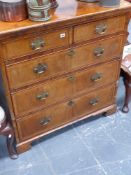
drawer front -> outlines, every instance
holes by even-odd
[[[30,112],[34,109],[41,108],[42,106],[45,107],[49,105],[53,104],[64,99],[64,98],[68,98],[72,94],[72,90],[70,84],[66,76],[65,78],[57,79],[53,81],[49,81],[48,83],[44,83],[37,86],[19,91],[13,94],[12,96],[15,112],[16,115],[19,115],[24,114]]]
[[[120,63],[119,61],[113,61],[109,63],[102,64],[98,66],[93,67],[84,72],[80,72],[75,74],[76,75],[71,75],[74,77],[75,81],[72,82],[73,90],[74,94],[81,93],[87,91],[89,91],[96,88],[101,86],[104,85],[114,82],[118,79],[119,75]]]
[[[46,33],[44,34],[42,33],[36,36],[32,36],[25,38],[15,39],[8,41],[4,43],[3,44],[3,54],[5,59],[11,59],[16,58],[20,56],[24,56],[30,54],[37,53],[35,52],[45,51],[51,49],[57,48],[70,45],[69,44],[69,33],[68,29],[65,29],[57,31],[50,33]]]
[[[17,120],[17,124],[19,132],[20,138],[22,140],[32,137],[41,133],[47,132],[52,129],[54,129],[67,123],[77,119],[91,113],[108,106],[109,105],[113,104],[115,101],[115,87],[113,86],[109,87],[109,86],[104,89],[99,89],[87,95],[85,95],[75,99],[73,99],[65,103],[61,104],[55,106],[27,116],[23,118]]]
[[[119,61],[111,61],[113,62],[103,64],[93,67],[90,68],[86,70],[80,71],[76,73],[67,75],[66,77],[50,81],[48,83],[44,83],[37,86],[19,91],[13,94],[12,95],[13,102],[15,111],[15,114],[19,116],[16,117],[18,117],[22,114],[24,114],[33,110],[34,109],[47,106],[76,95],[77,94],[83,93],[91,90],[95,88],[109,83],[114,82],[118,79],[118,75],[120,63]]]
[[[81,25],[76,26],[74,29],[74,42],[76,43],[88,40],[99,37],[115,33],[119,32],[124,30],[125,25],[125,21],[126,17],[124,16],[118,16],[120,17],[115,17],[102,20],[94,22]]]
[[[73,114],[73,118],[75,119],[80,118],[80,117],[96,111],[99,109],[101,109],[108,106],[109,105],[114,104],[116,99],[115,100],[116,91],[116,87],[114,86],[109,86],[105,88],[104,88],[100,90],[101,89],[96,90],[93,92],[86,95],[81,98],[78,98],[74,100],[72,100],[72,103],[75,105],[72,105]]]
[[[72,110],[68,105],[67,103],[62,103],[64,104],[57,105],[53,107],[46,110],[43,110],[25,117],[26,118],[18,119],[17,122],[19,133],[21,141],[22,140],[32,137],[39,134],[43,132],[47,132],[48,131],[64,124],[68,122],[70,119],[72,115]]]
[[[40,57],[30,61],[20,62],[22,63],[12,65],[7,67],[7,72],[10,85],[11,89],[16,89],[26,85],[32,84],[30,83],[41,81],[59,74],[60,73],[64,73],[65,71],[65,56],[68,54],[64,52],[59,52],[55,54],[52,54]]]
[[[46,55],[32,60],[23,62],[9,66],[7,66],[7,72],[10,85],[11,89],[16,89],[30,84],[36,82],[47,79],[48,78],[53,77],[60,74],[77,69],[81,67],[85,67],[85,66],[98,63],[109,60],[115,57],[119,57],[121,54],[122,49],[123,45],[123,35],[121,36],[117,36],[115,37],[102,40],[85,45],[81,47],[77,47],[73,49],[55,53],[55,54]],[[114,47],[109,47],[112,46]]]
[[[68,70],[76,69],[79,67],[84,67],[90,65],[91,65],[108,61],[112,59],[112,58],[121,57],[122,52],[124,43],[124,35],[119,35],[114,37],[100,40],[94,41],[96,42],[91,42],[90,44],[86,44],[81,47],[77,47],[71,50],[74,52],[74,55],[68,59]],[[112,46],[114,47],[109,47]]]

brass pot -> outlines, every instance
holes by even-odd
[[[28,3],[28,11],[29,19],[33,21],[47,21],[51,19],[50,10],[51,4],[49,0],[29,0]]]
[[[21,21],[26,19],[27,17],[27,11],[26,4],[26,0],[12,0],[10,3],[10,0],[1,0],[0,3],[0,20],[5,21]]]

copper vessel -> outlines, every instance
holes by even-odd
[[[0,20],[5,21],[19,21],[23,20],[27,18],[27,13],[26,0],[1,0],[0,3]]]

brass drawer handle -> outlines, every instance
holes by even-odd
[[[99,47],[94,50],[94,55],[98,57],[102,56],[104,53],[104,48]]]
[[[68,102],[68,106],[73,107],[75,104],[75,102],[71,100],[71,101]]]
[[[68,52],[68,56],[73,57],[75,55],[75,51],[72,49]]]
[[[98,104],[99,100],[98,98],[95,98],[89,101],[90,106],[91,105],[94,106]]]
[[[39,63],[36,67],[33,68],[33,72],[37,74],[41,74],[45,72],[48,68],[49,67],[45,64],[43,64]]]
[[[40,101],[47,99],[47,98],[49,95],[49,93],[48,92],[44,92],[44,93],[39,94],[36,96],[37,100],[41,100]]]
[[[40,124],[40,125],[44,126],[50,123],[51,119],[51,117],[45,117],[39,122]]]
[[[100,24],[96,26],[96,33],[101,35],[106,33],[107,27],[107,25],[105,24]]]
[[[98,73],[94,74],[91,78],[92,81],[96,82],[102,79],[103,75],[102,73]]]
[[[32,50],[38,50],[42,48],[43,46],[44,48],[45,43],[43,39],[38,39],[40,38],[37,39],[33,41],[32,40],[31,46]]]
[[[67,79],[72,82],[76,80],[76,78],[72,75],[67,78]]]

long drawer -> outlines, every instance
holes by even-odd
[[[38,108],[44,107],[74,96],[82,93],[87,92],[100,86],[108,84],[114,82],[118,79],[119,68],[120,64],[119,60],[114,60],[116,61],[111,61],[110,63],[106,63],[95,66],[96,67],[93,66],[88,69],[83,70],[72,74],[70,74],[62,78],[55,79],[42,84],[13,93],[12,94],[12,99],[14,106],[15,113],[18,117],[29,112]]]
[[[125,25],[125,21],[126,17],[124,16],[119,16],[117,17],[110,18],[102,20],[101,20],[94,22],[81,25],[76,26],[74,29],[74,43],[76,43],[92,39],[103,36],[116,33],[122,31],[124,31]]]
[[[110,86],[106,87],[103,89],[98,89],[89,94],[70,100],[66,102],[44,110],[34,113],[23,118],[17,120],[17,124],[20,138],[21,141],[32,137],[37,135],[41,133],[44,133],[52,129],[56,128],[74,120],[76,120],[86,115],[108,106],[114,103],[115,103],[115,97],[116,89],[115,84],[114,86]]]
[[[33,59],[33,60],[21,62],[20,63],[7,66],[7,73],[11,89],[16,89],[30,84],[36,82],[47,79],[51,77],[55,77],[57,75],[70,71],[86,66],[93,64],[100,63],[111,59],[115,57],[119,57],[121,55],[121,51],[123,46],[123,35],[120,35],[120,36],[109,38],[103,40],[99,40],[95,42],[67,50],[36,58]],[[114,47],[109,47],[112,46]]]
[[[48,33],[42,33],[29,36],[25,37],[18,38],[1,43],[3,45],[1,45],[3,49],[1,54],[2,54],[5,59],[8,60],[13,59],[18,57],[27,55],[35,53],[42,51],[47,51],[45,50],[53,49],[65,46],[67,47],[69,44],[69,30],[67,29],[61,29],[61,30]]]

